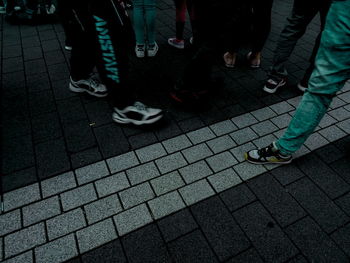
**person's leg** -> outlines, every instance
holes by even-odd
[[[316,59],[315,68],[311,76],[308,89],[303,97],[301,102],[285,134],[276,143],[278,149],[284,154],[291,154],[298,150],[315,129],[325,114],[332,100],[332,99],[350,77],[350,14],[348,11],[350,8],[350,1],[334,1],[331,6],[327,19],[326,25],[322,35],[320,46]]]
[[[133,2],[134,6],[133,15],[134,21],[134,25],[136,40],[136,44],[139,45],[145,45],[145,26],[144,7],[144,0],[134,0]]]
[[[145,19],[147,32],[147,38],[148,46],[147,48],[148,56],[153,56],[155,55],[157,51],[152,49],[157,49],[158,51],[158,47],[156,45],[156,33],[155,29],[156,19],[156,5],[155,0],[144,0]],[[152,50],[155,52],[150,52]]]
[[[183,36],[185,24],[186,14],[186,0],[174,0],[176,11],[176,39],[179,40],[184,40]]]
[[[302,37],[306,30],[307,26],[315,16],[318,11],[317,5],[312,0],[311,2],[302,0],[294,0],[293,10],[291,14],[287,20],[287,23],[281,33],[277,42],[274,55],[273,64],[270,70],[270,77],[276,79],[287,78],[287,72],[285,68],[285,64],[292,52],[298,40]]]
[[[298,88],[302,91],[304,92],[306,90],[309,80],[314,68],[315,60],[320,44],[322,32],[324,29],[327,14],[328,14],[329,9],[330,5],[330,1],[326,0],[322,0],[318,2],[319,8],[321,27],[321,29],[315,41],[315,44],[311,55],[309,60],[310,64],[308,68],[306,70],[302,79],[298,84]]]

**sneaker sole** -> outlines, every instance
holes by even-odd
[[[283,81],[283,82],[279,84],[273,89],[268,88],[266,85],[264,86],[263,90],[268,93],[272,94],[276,92],[278,88],[282,87],[286,85],[286,81]]]
[[[92,96],[100,98],[106,97],[109,94],[105,93],[107,94],[97,94],[85,89],[80,88],[71,83],[69,85],[69,89],[73,92],[77,93],[81,93],[85,92]]]
[[[143,125],[152,124],[160,120],[163,116],[164,115],[160,115],[153,119],[148,119],[150,120],[143,121],[128,119],[121,119],[117,114],[113,113],[112,118],[114,121],[120,124],[130,124],[130,123],[138,126]]]
[[[293,158],[289,159],[288,161],[274,162],[264,161],[266,162],[257,162],[253,161],[248,158],[248,154],[246,152],[244,155],[245,160],[249,162],[250,163],[257,165],[270,164],[288,164],[292,162]]]
[[[179,49],[184,49],[184,46],[178,46],[174,44],[170,41],[168,39],[168,44],[173,47]]]
[[[304,92],[308,89],[307,88],[301,85],[300,84],[299,82],[297,85],[297,87],[300,91]]]

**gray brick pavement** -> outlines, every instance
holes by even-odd
[[[151,184],[157,196],[161,195],[168,192],[172,191],[181,187],[185,184],[179,173],[176,171],[165,175],[152,180]]]
[[[147,201],[155,197],[155,195],[149,183],[148,182],[130,188],[121,192],[119,194],[123,205],[126,209],[137,205]]]
[[[78,184],[80,185],[88,183],[109,175],[109,172],[106,164],[104,161],[96,163],[77,169],[75,171],[77,178]]]
[[[186,206],[177,191],[174,191],[156,198],[148,202],[150,208],[153,214],[155,219],[159,219],[164,217],[172,213],[180,210]]]
[[[9,211],[10,210],[30,203],[36,201],[40,199],[40,195],[39,184],[34,184],[29,186],[12,191],[4,194],[3,197],[4,203],[4,207],[5,211]]]
[[[77,186],[74,176],[73,172],[70,172],[42,181],[41,184],[42,193],[44,198],[60,193],[73,188]]]
[[[97,191],[99,197],[103,197],[113,193],[115,193],[124,189],[129,188],[130,184],[125,173],[121,172],[97,181],[95,183]]]
[[[65,211],[66,211],[88,203],[97,199],[97,197],[93,184],[87,184],[89,185],[82,186],[77,188],[61,194],[61,200],[64,212]]]
[[[21,228],[21,218],[20,209],[0,215],[0,236],[4,236],[4,235],[19,229]]]

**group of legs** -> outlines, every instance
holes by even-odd
[[[294,0],[293,9],[278,40],[273,63],[264,90],[270,93],[275,92],[286,83],[287,72],[285,65],[297,42],[305,32],[307,26],[317,13],[321,13],[321,26],[324,32],[317,39],[311,59],[311,64],[301,82],[306,92],[285,134],[276,142],[265,148],[248,152],[245,157],[249,162],[258,163],[274,162],[285,163],[290,162],[292,153],[296,151],[313,131],[325,113],[333,97],[350,76],[348,55],[350,50],[350,20],[349,16],[350,0],[333,1],[326,22],[326,16],[330,3],[326,0],[309,3],[299,0]],[[70,89],[76,92],[89,91],[102,97],[110,93],[114,107],[113,118],[116,122],[140,124],[153,123],[162,117],[162,110],[147,107],[134,99],[127,77],[128,67],[128,50],[132,47],[143,45],[146,50],[157,46],[152,31],[154,24],[147,22],[147,15],[152,21],[154,14],[143,15],[143,22],[134,18],[134,23],[147,23],[147,32],[134,32],[121,0],[104,1],[90,0],[88,5],[74,5],[70,2],[68,9],[72,12],[75,24],[80,33],[74,37],[71,63],[71,78]],[[222,6],[213,0],[176,0],[176,36],[168,40],[169,44],[183,49],[184,37],[185,9],[189,9],[194,39],[198,48],[190,62],[185,66],[184,73],[172,94],[175,100],[182,101],[182,95],[191,91],[191,87],[205,87],[208,83],[211,67],[214,62],[218,40],[222,32],[218,32],[218,26],[222,24],[225,18],[221,18]],[[247,56],[250,66],[254,68],[260,66],[261,52],[270,30],[272,0],[264,2],[263,8],[258,6],[264,1],[251,1],[247,8],[252,11],[252,50]],[[223,42],[228,49],[224,57],[226,64],[234,65],[234,58],[240,43],[236,33],[232,37]],[[103,85],[90,76],[95,65],[98,69]],[[232,24],[236,24],[240,17],[236,16]],[[134,7],[138,8],[138,1],[133,1]],[[232,7],[232,1],[225,2]]]

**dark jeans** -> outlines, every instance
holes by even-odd
[[[273,65],[270,71],[270,77],[279,80],[288,75],[285,64],[293,51],[297,42],[304,34],[308,25],[318,13],[320,13],[321,23],[321,31],[316,40],[315,45],[310,58],[310,67],[306,71],[304,78],[305,82],[309,79],[314,67],[315,57],[320,44],[321,33],[324,27],[327,13],[329,9],[330,0],[312,0],[307,1],[303,0],[294,0],[293,10],[287,20],[287,22],[279,37],[275,51]]]
[[[128,54],[130,50],[135,44],[133,30],[129,19],[123,7],[119,4],[117,0],[109,1],[92,0],[90,1],[67,1],[63,0],[61,4],[64,9],[69,8],[73,14],[74,22],[74,34],[72,34],[71,71],[71,77],[75,80],[86,79],[92,72],[96,65],[102,81],[107,87],[115,106],[121,108],[131,104],[133,102],[132,93],[128,84]]]
[[[261,52],[264,46],[270,32],[271,28],[271,12],[273,0],[252,0],[244,1],[238,0],[240,1],[232,1],[232,10],[235,10],[232,14],[232,21],[227,25],[226,48],[228,52],[236,53],[241,45],[242,37],[247,36],[247,32],[249,32],[252,48],[252,52]]]
[[[193,32],[195,29],[195,11],[193,7],[193,0],[174,0],[175,5],[176,9],[176,38],[183,41],[183,37],[186,17],[186,11],[187,9],[190,19]]]

